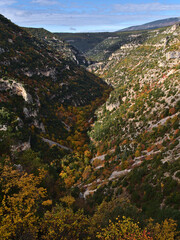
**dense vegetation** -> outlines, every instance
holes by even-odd
[[[180,169],[179,128],[180,106],[179,57],[169,57],[172,50],[174,54],[179,52],[179,25],[169,28],[148,32],[149,37],[142,45],[127,45],[114,52],[109,60],[104,62],[103,68],[96,69],[96,72],[114,87],[107,102],[97,111],[97,120],[89,133],[92,142],[91,146],[95,156],[92,162],[93,167],[90,177],[88,191],[95,191],[94,196],[101,202],[105,197],[109,199],[116,197],[127,196],[131,203],[136,205],[147,217],[155,217],[160,220],[170,216],[180,222],[179,201],[180,203],[180,184],[179,173]],[[97,177],[100,180],[96,182]]]
[[[103,67],[96,69],[96,74],[105,79],[104,80],[87,71],[75,61],[70,61],[73,54],[68,45],[52,34],[42,29],[21,29],[2,16],[0,16],[0,124],[0,239],[18,240],[47,239],[75,239],[107,239],[168,240],[179,239],[180,216],[179,207],[180,198],[179,113],[180,108],[179,89],[179,59],[169,57],[169,53],[179,51],[179,26],[155,31],[141,32],[139,36],[128,38],[133,33],[123,33],[124,40],[118,38],[114,48],[112,47],[108,57],[103,53],[104,58]],[[109,37],[106,41],[113,45]],[[108,86],[105,82],[109,83],[113,88]],[[98,58],[98,52],[94,56]]]
[[[82,210],[76,210],[74,203],[75,199],[69,196],[60,198],[55,205],[52,200],[48,198],[47,189],[44,187],[47,176],[47,171],[40,169],[37,175],[26,173],[12,168],[7,157],[1,165],[1,175],[0,179],[1,187],[1,192],[0,218],[1,222],[0,229],[0,233],[1,239],[53,239],[105,239],[157,239],[168,240],[173,239],[177,235],[176,230],[176,223],[172,220],[166,220],[160,224],[154,224],[152,220],[146,223],[147,226],[145,227],[133,222],[130,218],[115,218],[116,212],[115,207],[119,206],[119,208],[123,213],[127,209],[126,203],[112,201],[108,203],[105,202],[101,204],[92,216],[87,216]],[[112,220],[107,223],[110,217]]]
[[[86,59],[81,53],[78,49],[64,41],[59,36],[52,33],[42,28],[24,28],[24,30],[31,34],[33,36],[44,42],[44,43],[49,45],[56,50],[56,53],[59,53],[64,59],[73,61],[74,62],[79,65],[86,66],[88,66],[89,62]]]

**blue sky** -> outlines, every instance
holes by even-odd
[[[0,13],[15,23],[21,26],[34,27],[42,27],[53,32],[86,32],[109,31],[115,31],[129,26],[141,24],[160,19],[174,17],[180,17],[180,4],[179,0],[134,0],[136,1],[128,0],[92,0],[88,1],[82,0],[0,0]]]

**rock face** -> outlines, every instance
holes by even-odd
[[[111,180],[115,178],[121,177],[127,175],[131,170],[132,169],[126,170],[128,169],[121,171],[114,171],[109,178],[109,180]]]
[[[0,79],[0,91],[6,91],[10,90],[11,92],[11,94],[16,94],[14,95],[22,96],[25,101],[29,103],[32,103],[32,97],[25,89],[22,84],[15,81],[11,79],[8,80]]]
[[[7,131],[7,126],[5,125],[0,125],[0,131]]]
[[[167,53],[166,54],[166,58],[167,60],[174,59],[180,59],[180,51],[172,51]]]
[[[86,68],[89,72],[95,72],[98,68],[99,70],[103,69],[104,65],[104,63],[103,62],[99,62],[99,63],[92,64]]]
[[[4,53],[6,51],[2,48],[0,48],[0,54]]]
[[[30,138],[29,141],[21,143],[19,143],[15,145],[13,145],[11,149],[13,152],[18,151],[23,151],[27,150],[31,148],[30,142]]]
[[[110,104],[106,103],[106,110],[111,111],[118,108],[120,105],[120,103],[118,102],[116,103]]]

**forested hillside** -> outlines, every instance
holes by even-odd
[[[50,47],[55,49],[57,53],[61,54],[66,60],[70,60],[74,62],[78,65],[87,66],[89,65],[89,63],[80,51],[68,43],[64,41],[56,34],[56,35],[44,29],[40,28],[24,28],[24,30],[31,34],[33,36],[37,38],[43,42],[48,45],[50,45]]]
[[[109,98],[104,105],[99,108],[97,112],[97,120],[89,133],[91,140],[92,148],[96,155],[92,160],[92,166],[91,181],[87,178],[88,184],[86,190],[87,193],[94,192],[94,196],[101,201],[106,197],[111,198],[116,196],[121,197],[126,197],[142,211],[146,216],[160,218],[163,216],[170,216],[180,221],[179,209],[180,195],[180,142],[179,128],[180,106],[180,72],[179,68],[180,60],[180,25],[175,25],[172,27],[148,32],[148,38],[141,44],[126,44],[112,54],[96,72],[114,87],[114,91],[112,91]]]
[[[51,140],[53,139],[60,140],[65,140],[69,134],[67,129],[68,119],[61,112],[61,108],[71,108],[79,106],[86,106],[94,101],[100,101],[103,95],[104,90],[108,89],[107,85],[101,80],[68,59],[64,59],[64,55],[60,51],[56,51],[51,45],[37,39],[28,34],[28,33],[1,16],[1,53],[0,57],[1,67],[1,86],[2,110],[5,117],[3,126],[6,126],[7,117],[5,116],[10,114],[8,121],[15,121],[16,117],[20,117],[16,124],[24,127],[21,121],[27,123],[28,127],[33,127],[34,131],[39,131]],[[68,112],[73,115],[73,110],[62,110]],[[18,116],[10,116],[14,114]],[[28,134],[25,134],[27,139]],[[28,129],[26,125],[25,129]]]

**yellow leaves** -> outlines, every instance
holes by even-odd
[[[65,178],[67,177],[67,173],[63,171],[59,174],[60,177],[64,179]]]
[[[122,160],[121,168],[123,169],[127,169],[129,166],[129,161],[127,160],[123,161]]]
[[[46,190],[42,187],[37,187],[40,183],[45,175],[45,171],[40,171],[39,176],[35,176],[32,174],[28,175],[27,173],[20,172],[7,165],[5,165],[1,173],[0,178],[0,183],[2,187],[2,192],[4,195],[2,200],[0,209],[0,213],[3,218],[1,219],[0,230],[0,235],[5,239],[13,238],[20,239],[21,237],[25,239],[27,234],[31,234],[33,239],[35,239],[38,223],[37,225],[38,218],[36,215],[37,209],[37,205],[40,200],[46,196]],[[8,231],[9,235],[6,235]]]
[[[69,207],[75,202],[75,198],[71,196],[66,196],[60,199],[62,203],[63,202],[66,203]]]
[[[48,206],[52,205],[52,200],[48,199],[50,200],[43,201],[42,204],[44,206]]]
[[[119,218],[116,218],[116,221],[114,222],[109,221],[109,225],[101,230],[101,231],[96,234],[98,235],[96,235],[98,239],[109,240],[126,240],[131,239],[146,240],[150,239],[152,240],[152,238],[148,236],[146,229],[142,230],[138,225],[138,224],[133,222],[130,218],[123,217],[121,221]]]
[[[68,177],[64,179],[64,181],[66,185],[67,189],[68,188],[72,187],[75,181],[75,176],[68,176]]]
[[[147,227],[149,231],[150,231],[152,235],[154,240],[174,240],[177,234],[176,228],[177,226],[176,222],[172,219],[166,219],[160,224],[158,223],[154,224],[152,219],[150,219]]]
[[[75,180],[74,172],[69,168],[69,166],[66,167],[65,166],[63,171],[60,171],[62,172],[58,175],[62,178],[63,178],[67,188],[69,188],[74,184]]]
[[[42,224],[42,230],[43,236],[42,234],[42,239],[47,240],[59,240],[59,239],[63,240],[72,239],[72,240],[79,239],[87,239],[88,233],[88,227],[90,223],[88,218],[80,210],[74,213],[71,209],[67,208],[68,209],[65,209],[60,206],[56,206],[51,212],[46,212],[44,220]]]

